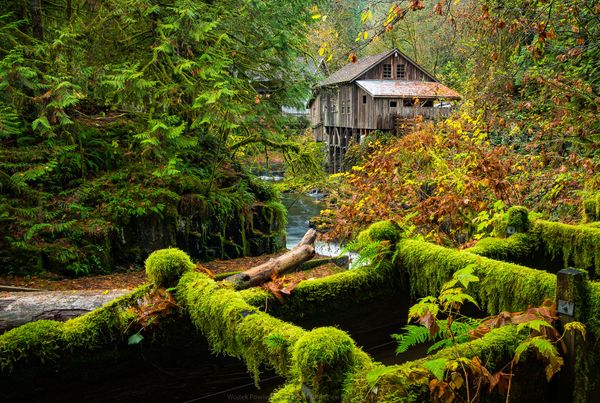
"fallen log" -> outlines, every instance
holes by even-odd
[[[269,261],[245,271],[225,278],[224,281],[230,282],[236,290],[244,289],[260,285],[271,280],[273,275],[281,275],[293,270],[303,263],[313,258],[315,254],[314,244],[316,240],[317,234],[314,229],[309,229],[299,243],[292,249],[279,257],[270,259]]]
[[[112,290],[108,291],[98,290],[79,290],[75,291],[57,291],[16,293],[0,293],[0,333],[29,322],[45,319],[63,321],[85,314],[121,296],[131,292],[131,290]]]
[[[41,291],[43,290],[32,288],[24,287],[12,286],[4,285],[0,285],[0,292],[8,291],[8,292],[12,291],[21,292],[36,292]]]
[[[98,290],[74,290],[72,291],[20,292],[0,292],[0,333],[29,322],[44,319],[63,321],[85,314],[131,291],[127,290],[112,290],[108,291]],[[313,258],[315,254],[314,245],[317,233],[312,229],[307,232],[298,245],[286,253],[265,263],[240,273],[228,277],[224,280],[233,283],[236,289],[243,289],[255,286],[270,281],[273,274],[280,275],[295,270],[302,264]]]

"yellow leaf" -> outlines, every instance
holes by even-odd
[[[364,40],[367,40],[369,36],[368,32],[365,31],[363,35]]]
[[[314,14],[316,15],[312,15],[312,19],[318,20],[321,19],[321,15],[319,14]]]
[[[319,56],[323,56],[325,52],[325,49],[322,47],[320,47],[318,51]]]

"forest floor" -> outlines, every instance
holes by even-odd
[[[61,290],[97,290],[132,289],[146,282],[146,274],[142,267],[125,272],[78,278],[70,278],[53,273],[29,276],[0,276],[0,285],[52,291]],[[274,257],[278,256],[282,253],[226,260],[217,260],[197,264],[197,271],[207,271],[215,275],[223,273],[243,271],[263,263]],[[333,264],[328,264],[308,271],[292,273],[283,276],[286,282],[297,283],[304,280],[329,276],[342,270]],[[318,255],[314,258],[323,257]]]

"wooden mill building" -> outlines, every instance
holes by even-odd
[[[400,133],[413,124],[418,117],[434,120],[448,116],[452,109],[452,101],[459,100],[460,96],[457,92],[443,85],[431,74],[397,49],[363,58],[354,63],[350,63],[329,76],[315,88],[314,96],[309,105],[311,122],[316,141],[325,141],[329,152],[329,171],[333,173],[340,171],[343,157],[348,145],[353,141],[360,142],[361,138],[375,130]]]

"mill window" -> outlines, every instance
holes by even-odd
[[[392,108],[396,108],[397,106],[397,101],[390,101],[389,105],[391,109]]]
[[[392,77],[392,65],[390,64],[384,64],[383,67],[383,79],[391,79]]]
[[[367,103],[367,97],[368,96],[364,95],[362,97],[362,103],[365,104]]]
[[[399,64],[396,66],[397,70],[397,79],[405,79],[405,65],[403,64]]]
[[[351,114],[351,102],[349,99],[347,103],[347,108],[346,110],[347,114]]]

